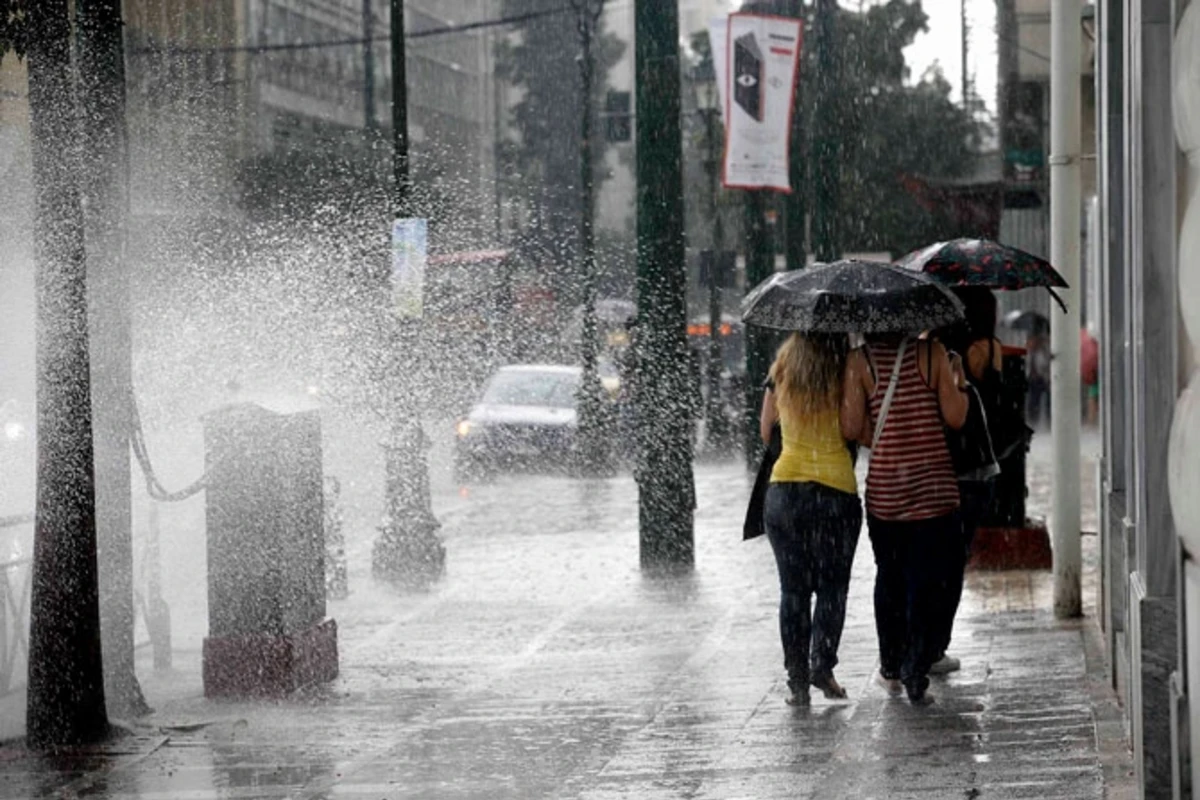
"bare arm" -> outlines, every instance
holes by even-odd
[[[861,351],[856,350],[849,355],[843,375],[842,403],[839,413],[841,431],[843,438],[869,446],[870,440],[867,430],[869,426],[869,414],[867,410],[867,393],[864,384],[864,375],[866,368],[866,361]]]
[[[946,425],[955,430],[960,429],[965,422],[969,403],[968,395],[960,387],[965,386],[966,380],[961,359],[955,358],[952,362],[942,344],[933,342],[931,356],[933,371],[932,384],[937,393],[941,413]]]
[[[978,380],[982,380],[988,365],[998,372],[1002,370],[1002,345],[994,339],[981,339],[971,344],[966,355],[967,367],[971,376]]]
[[[760,414],[760,435],[763,443],[769,445],[770,441],[772,428],[779,417],[773,391],[768,388],[764,393],[762,406]]]

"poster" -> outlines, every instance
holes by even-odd
[[[735,13],[711,22],[710,33],[716,76],[725,124],[725,150],[722,174],[723,185],[728,188],[790,190],[788,163],[790,142],[791,118],[802,43],[802,23],[799,19],[753,14]]]
[[[402,218],[393,221],[392,234],[392,287],[396,312],[401,318],[418,319],[423,315],[423,302],[424,284],[427,255],[427,220],[419,218]]]

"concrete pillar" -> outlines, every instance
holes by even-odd
[[[1177,590],[1178,550],[1167,490],[1167,453],[1171,418],[1177,396],[1176,197],[1176,154],[1171,107],[1172,0],[1129,0],[1128,58],[1130,190],[1129,305],[1132,467],[1129,499],[1136,530],[1129,595],[1130,711],[1136,768],[1144,797],[1170,797],[1172,784],[1173,750],[1171,675],[1177,668]]]
[[[1124,342],[1126,296],[1123,291],[1126,171],[1124,123],[1124,35],[1122,0],[1101,0],[1098,10],[1100,35],[1097,47],[1099,188],[1101,204],[1100,277],[1101,313],[1101,424],[1103,435],[1103,456],[1100,467],[1102,562],[1103,624],[1110,658],[1110,682],[1120,691],[1128,671],[1128,660],[1120,657],[1125,651],[1125,627],[1128,569],[1124,531],[1126,478],[1124,449],[1125,441],[1125,361]]]
[[[1080,0],[1059,0],[1051,5],[1051,126],[1050,183],[1051,205],[1051,261],[1072,287],[1062,293],[1068,309],[1052,313],[1051,421],[1055,464],[1051,527],[1054,555],[1054,606],[1057,617],[1076,617],[1082,613],[1081,582],[1080,415],[1080,247],[1081,187],[1080,147],[1081,129],[1081,57],[1082,37]]]
[[[1195,355],[1200,352],[1200,3],[1194,3],[1183,13],[1175,37],[1173,103],[1177,141],[1187,160],[1186,198],[1178,247],[1178,299],[1188,347],[1182,364],[1189,372],[1187,386],[1177,400],[1170,438],[1168,465],[1169,492],[1175,528],[1186,554],[1182,574],[1186,627],[1182,632],[1181,663],[1188,665],[1185,675],[1190,736],[1191,784],[1194,792],[1200,789],[1200,565],[1196,562],[1200,555],[1200,465],[1200,372]]]

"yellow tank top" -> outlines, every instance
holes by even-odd
[[[773,483],[814,482],[851,494],[857,494],[857,483],[849,451],[840,431],[839,412],[835,409],[801,417],[779,408],[783,449],[773,468],[770,480]]]

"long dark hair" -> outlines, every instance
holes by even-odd
[[[997,302],[994,294],[988,287],[952,287],[953,293],[964,303],[966,318],[936,332],[935,337],[949,349],[964,355],[974,341],[994,339],[997,319]]]

